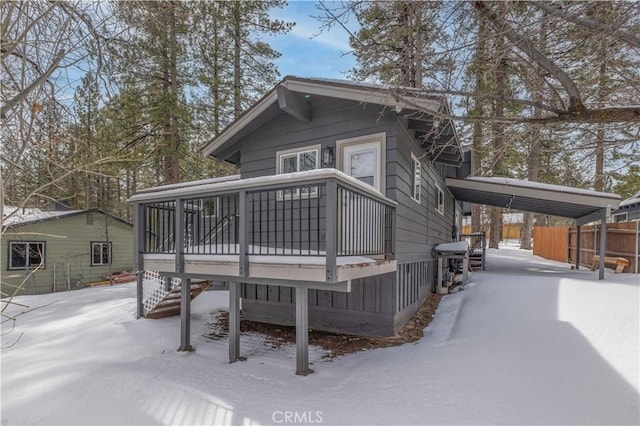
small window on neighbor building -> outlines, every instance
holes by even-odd
[[[615,223],[624,222],[628,220],[628,213],[626,212],[622,213],[620,213],[612,215],[613,222]]]
[[[111,264],[111,242],[91,242],[91,257],[92,255],[91,265],[94,266],[106,265]]]
[[[421,174],[421,163],[415,154],[411,153],[412,162],[411,163],[411,176],[412,180],[411,187],[411,198],[420,204]]]
[[[44,241],[32,241],[28,242],[9,242],[9,268],[10,270],[45,267],[45,249],[46,245]]]
[[[436,209],[440,214],[444,215],[445,210],[444,193],[442,189],[438,186],[436,184]]]

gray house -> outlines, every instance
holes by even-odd
[[[612,213],[612,218],[613,222],[623,222],[627,221],[640,220],[640,190],[636,194],[629,198],[620,202],[619,208]]]
[[[2,297],[15,294],[39,294],[83,287],[88,283],[104,280],[105,275],[132,269],[132,259],[133,225],[99,209],[59,211],[42,211],[38,209],[18,209],[5,206],[2,224],[2,242],[6,255],[1,258],[1,283]]]
[[[450,111],[445,98],[426,95],[415,89],[391,88],[332,80],[287,77],[204,147],[203,154],[238,165],[240,175],[152,188],[139,192],[130,199],[135,208],[137,268],[158,271],[163,275],[191,279],[211,279],[230,282],[231,361],[239,357],[236,331],[240,298],[243,318],[278,324],[297,324],[299,341],[305,342],[307,328],[354,334],[387,336],[395,334],[432,292],[437,273],[433,250],[437,244],[454,241],[461,226],[462,203],[455,200],[445,184],[445,177],[464,178],[470,173],[470,157],[465,158],[452,123],[436,117]],[[299,354],[298,374],[307,374],[306,353]],[[182,349],[189,350],[188,333],[183,332]],[[184,297],[183,311],[189,309]]]

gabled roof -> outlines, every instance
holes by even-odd
[[[218,135],[211,139],[202,150],[205,156],[211,155],[231,162],[237,161],[233,147],[236,142],[271,120],[284,111],[301,120],[310,121],[309,104],[303,99],[310,95],[316,95],[359,102],[366,104],[374,104],[392,108],[409,116],[408,125],[417,141],[430,155],[433,160],[457,166],[463,161],[463,155],[454,126],[449,120],[436,120],[430,113],[438,112],[447,114],[451,111],[444,97],[430,95],[419,89],[400,87],[393,88],[374,84],[340,80],[287,76],[262,98],[228,126]]]
[[[502,177],[469,177],[464,179],[446,178],[446,185],[458,200],[481,204],[575,219],[581,224],[596,220],[608,210],[617,208],[620,203],[620,195],[562,186]]]
[[[35,208],[18,208],[11,206],[4,206],[4,210],[2,216],[2,227],[9,228],[57,220],[83,214],[92,213],[106,214],[109,217],[126,225],[133,226],[132,224],[124,220],[106,212],[100,209],[77,210],[59,211],[45,211]]]

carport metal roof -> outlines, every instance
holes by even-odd
[[[608,216],[610,209],[617,209],[622,198],[615,194],[606,193],[563,186],[547,184],[502,177],[468,177],[464,179],[452,178],[446,178],[446,185],[458,200],[481,204],[575,219],[579,225],[599,220],[604,216]]]
[[[619,207],[621,197],[615,194],[605,193],[562,186],[520,180],[502,177],[468,177],[464,179],[452,178],[446,178],[446,185],[457,199],[461,201],[545,214],[575,219],[578,226],[577,233],[577,252],[580,253],[580,225],[601,220],[603,228],[611,210]],[[599,279],[604,279],[604,267],[606,248],[606,232],[600,232],[600,258]],[[579,259],[576,259],[576,267],[579,267]]]

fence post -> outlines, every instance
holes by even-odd
[[[581,225],[577,225],[576,228],[576,260],[575,267],[576,265],[576,270],[579,270],[580,262],[581,239]]]
[[[638,274],[639,266],[638,268],[639,258],[639,230],[640,220],[636,220],[635,223],[635,264],[634,273]]]

